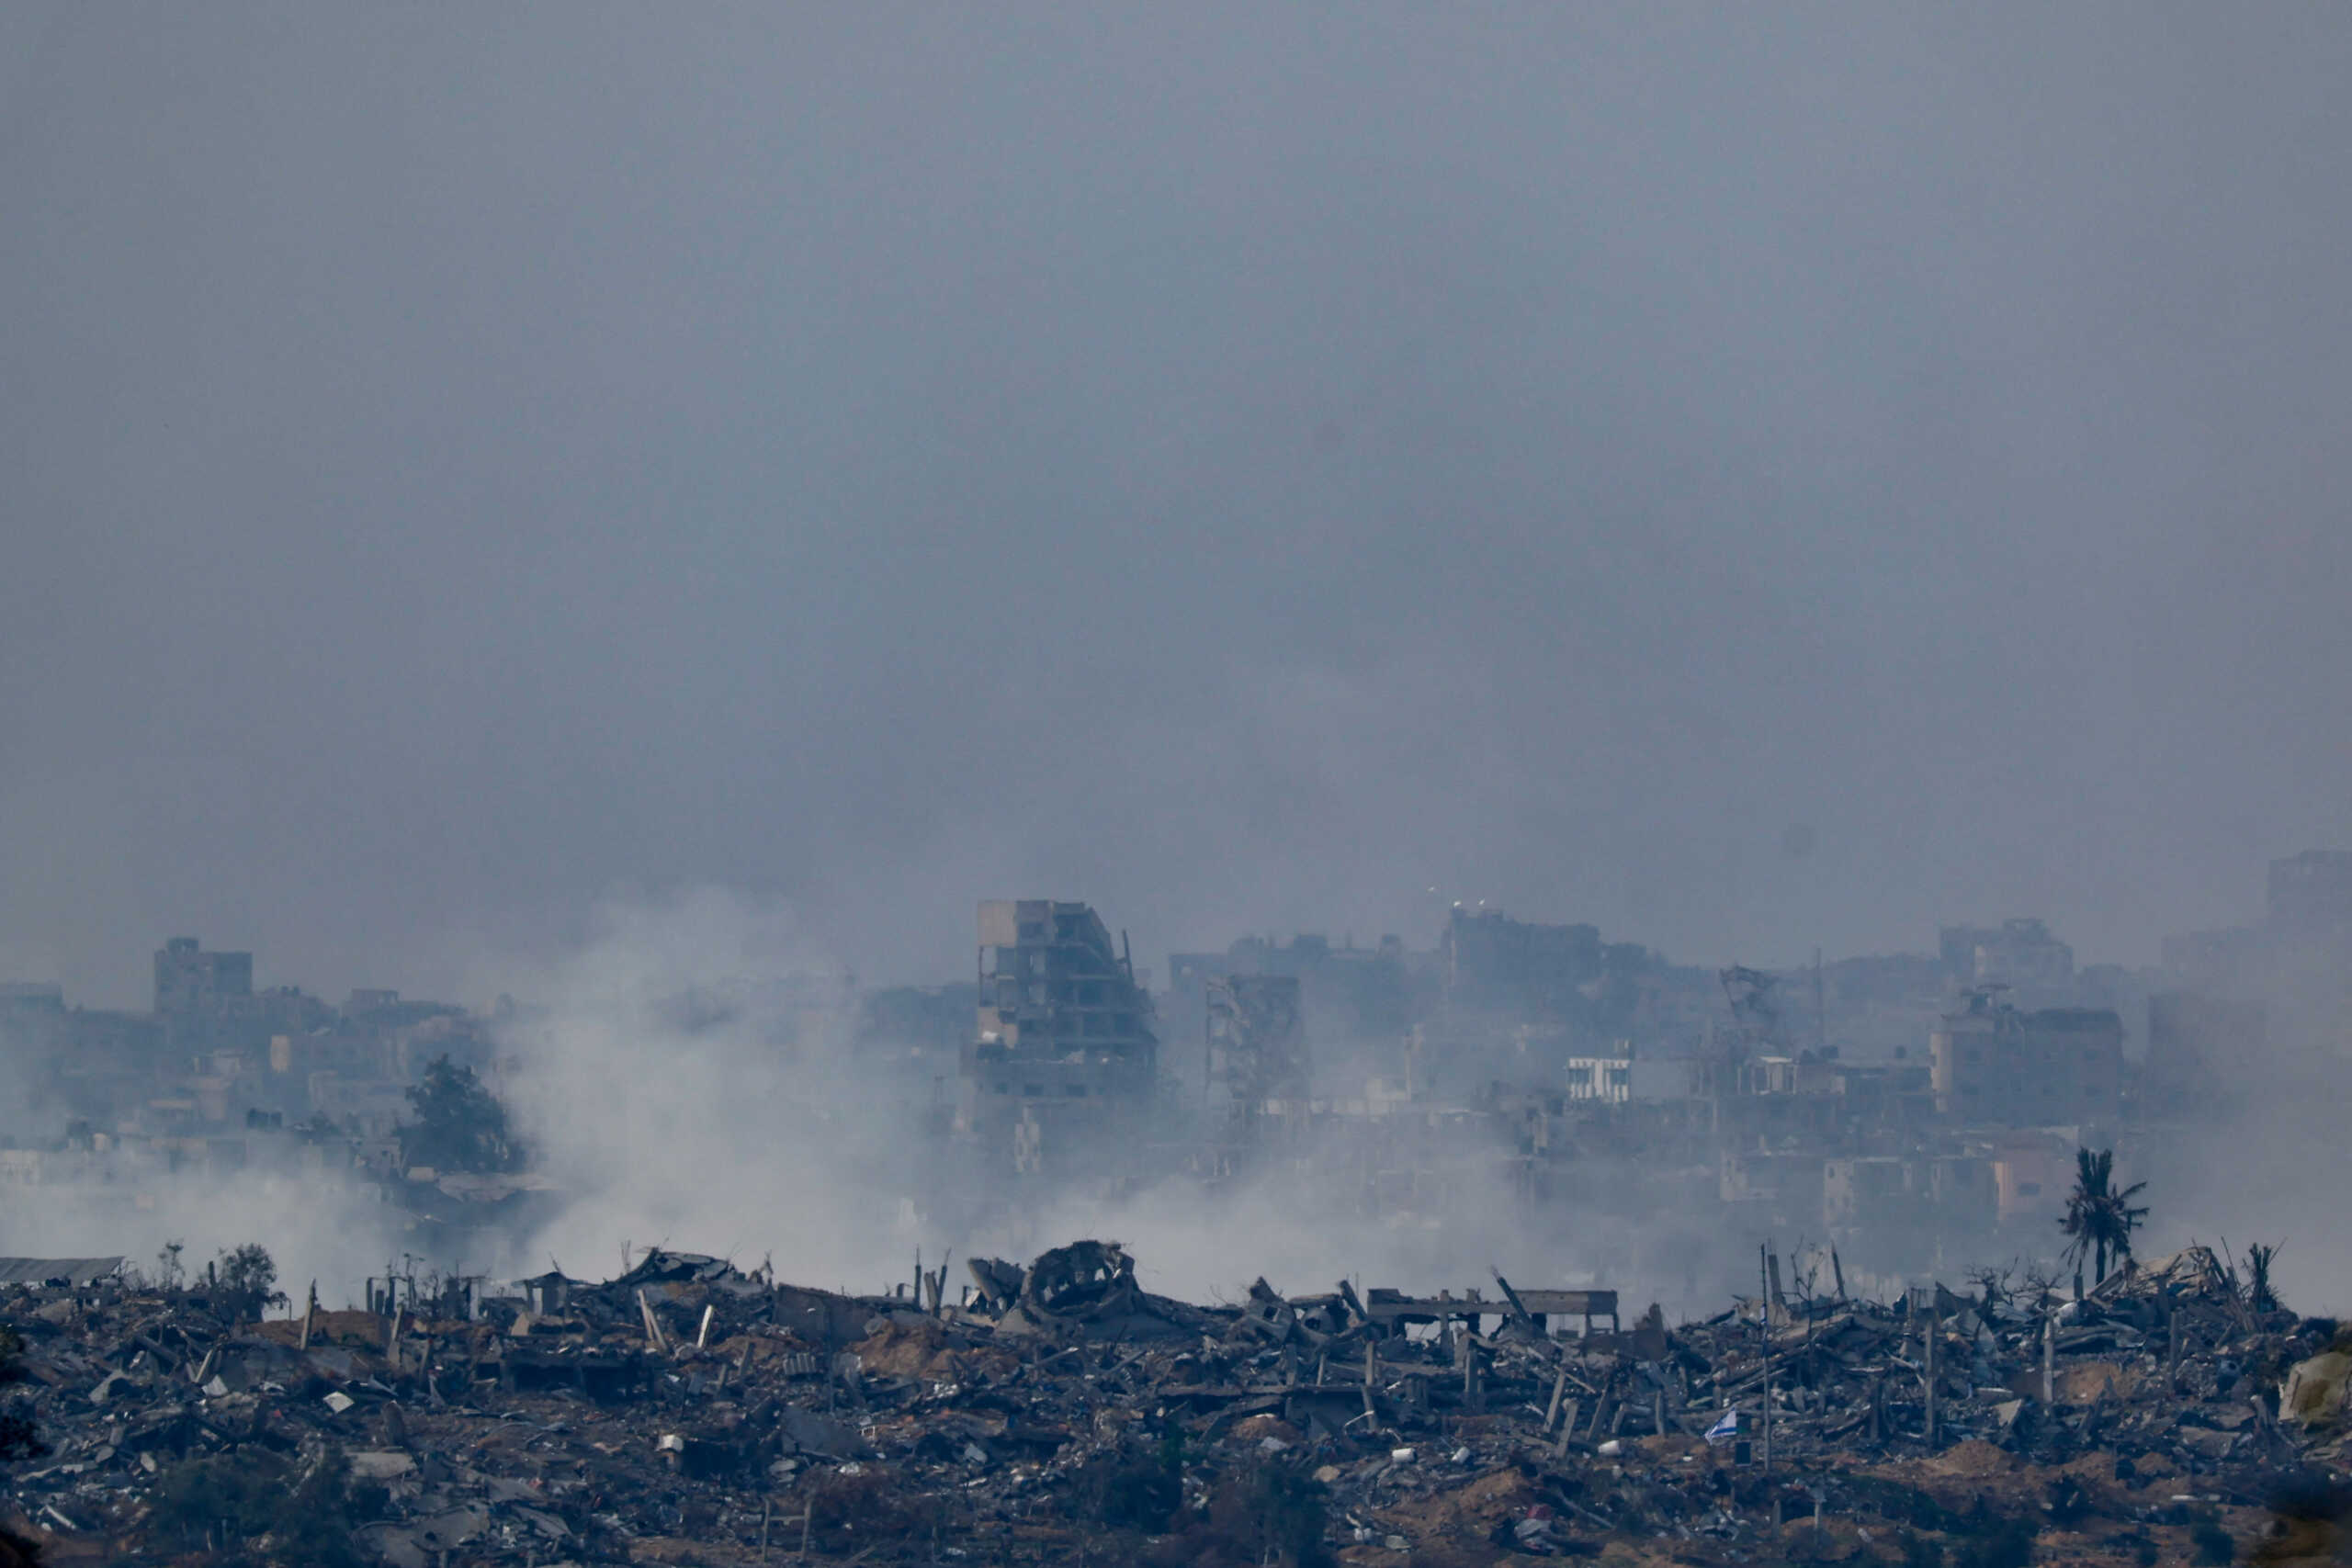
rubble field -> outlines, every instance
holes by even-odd
[[[1383,1289],[1283,1296],[1261,1280],[1239,1305],[1199,1306],[1146,1292],[1119,1246],[1082,1241],[1023,1266],[977,1259],[952,1295],[945,1265],[872,1297],[799,1288],[719,1259],[660,1251],[602,1284],[546,1276],[455,1314],[317,1311],[243,1323],[204,1290],[159,1292],[122,1277],[0,1287],[0,1317],[21,1340],[11,1396],[49,1451],[0,1471],[4,1522],[46,1562],[383,1562],[404,1568],[578,1563],[1333,1563],[1433,1568],[1558,1557],[1617,1563],[2164,1563],[2342,1561],[2352,1337],[2332,1322],[2253,1308],[2233,1273],[2201,1247],[2120,1273],[2088,1292],[1919,1290],[1893,1303],[1762,1290],[1716,1317],[1669,1328],[1656,1307],[1626,1324],[1612,1292],[1485,1286],[1419,1298]]]

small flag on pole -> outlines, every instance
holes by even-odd
[[[1720,1419],[1710,1427],[1704,1435],[1706,1440],[1712,1445],[1730,1440],[1737,1436],[1739,1423],[1738,1411],[1735,1408],[1726,1411]]]

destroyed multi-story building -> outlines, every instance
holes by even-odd
[[[1974,1126],[2113,1125],[2120,1113],[2123,1024],[2113,1010],[2061,1008],[2023,1010],[2009,1005],[1997,987],[1972,990],[1962,1010],[1944,1016],[1931,1038],[1931,1075],[1939,1113],[1950,1121]]]
[[[1169,958],[1169,985],[1160,1016],[1164,1043],[1189,1048],[1205,1039],[1207,986],[1226,976],[1283,976],[1297,980],[1309,1043],[1337,1048],[1398,1041],[1413,1026],[1418,990],[1428,979],[1425,955],[1408,955],[1401,938],[1384,934],[1375,946],[1358,946],[1350,936],[1336,943],[1319,933],[1300,932],[1286,941],[1257,934],[1235,940],[1224,953],[1172,953]],[[1199,1082],[1201,1066],[1188,1055],[1168,1064],[1170,1071],[1189,1082]]]
[[[1498,1077],[1532,1084],[1557,1083],[1567,1059],[1648,1049],[1657,1055],[1687,1054],[1699,1043],[1707,1005],[1704,972],[1670,965],[1660,954],[1635,942],[1605,942],[1597,928],[1587,924],[1555,925],[1520,920],[1498,910],[1455,906],[1439,939],[1433,1005],[1413,1028],[1415,1081],[1442,1092],[1464,1092]]]
[[[1209,980],[1204,993],[1208,1104],[1213,1120],[1244,1130],[1264,1116],[1291,1114],[1303,1110],[1309,1093],[1311,1074],[1299,978],[1278,975],[1235,975]]]
[[[1454,908],[1439,945],[1446,998],[1449,1006],[1525,1015],[1559,1014],[1574,1010],[1582,998],[1579,988],[1601,975],[1605,952],[1598,928],[1589,924],[1552,925],[1518,920],[1498,910]]]
[[[1400,937],[1384,934],[1374,947],[1359,947],[1350,936],[1336,943],[1317,933],[1300,933],[1285,943],[1263,937],[1245,937],[1227,949],[1227,974],[1296,977],[1311,1036],[1329,1043],[1396,1038],[1410,1026],[1415,978]]]
[[[976,1031],[964,1054],[959,1124],[991,1154],[1009,1153],[1016,1169],[1032,1170],[1099,1136],[1114,1134],[1149,1105],[1157,1086],[1158,1049],[1149,996],[1136,981],[1129,953],[1085,903],[1044,900],[991,900],[978,906]]]
[[[1915,1263],[1944,1237],[1974,1237],[1991,1232],[1998,1218],[1998,1174],[1993,1161],[1981,1156],[1948,1154],[1832,1157],[1820,1166],[1821,1220],[1834,1238],[1849,1247],[1863,1243],[1889,1260]]]

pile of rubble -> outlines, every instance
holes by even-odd
[[[1634,1562],[2002,1561],[2203,1562],[2253,1540],[2272,1553],[2325,1551],[2346,1507],[2345,1433],[2352,1346],[2333,1323],[2255,1308],[2231,1270],[2199,1247],[2075,1295],[1927,1288],[1892,1303],[1765,1290],[1716,1318],[1669,1329],[1655,1306],[1627,1325],[1613,1292],[1491,1286],[1417,1297],[1377,1288],[1284,1296],[1261,1280],[1238,1306],[1199,1307],[1144,1292],[1120,1247],[1083,1241],[1022,1266],[978,1259],[952,1294],[944,1265],[882,1295],[809,1291],[718,1259],[657,1251],[603,1284],[543,1275],[460,1317],[309,1309],[269,1323],[238,1322],[200,1292],[157,1292],[114,1276],[0,1286],[0,1316],[22,1337],[17,1390],[49,1453],[6,1468],[0,1517],[52,1562],[377,1561],[408,1568],[481,1563],[854,1562],[1483,1563],[1560,1555]],[[252,1499],[208,1504],[243,1475],[274,1478]]]

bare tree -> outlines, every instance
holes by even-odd
[[[1973,1269],[1967,1275],[1969,1281],[1976,1287],[1980,1301],[1988,1308],[2007,1303],[2011,1295],[2014,1267],[1985,1264]]]
[[[2278,1310],[2281,1304],[2272,1282],[2272,1269],[2278,1249],[2277,1245],[2256,1243],[2247,1248],[2247,1300],[2252,1311],[2265,1313]]]

